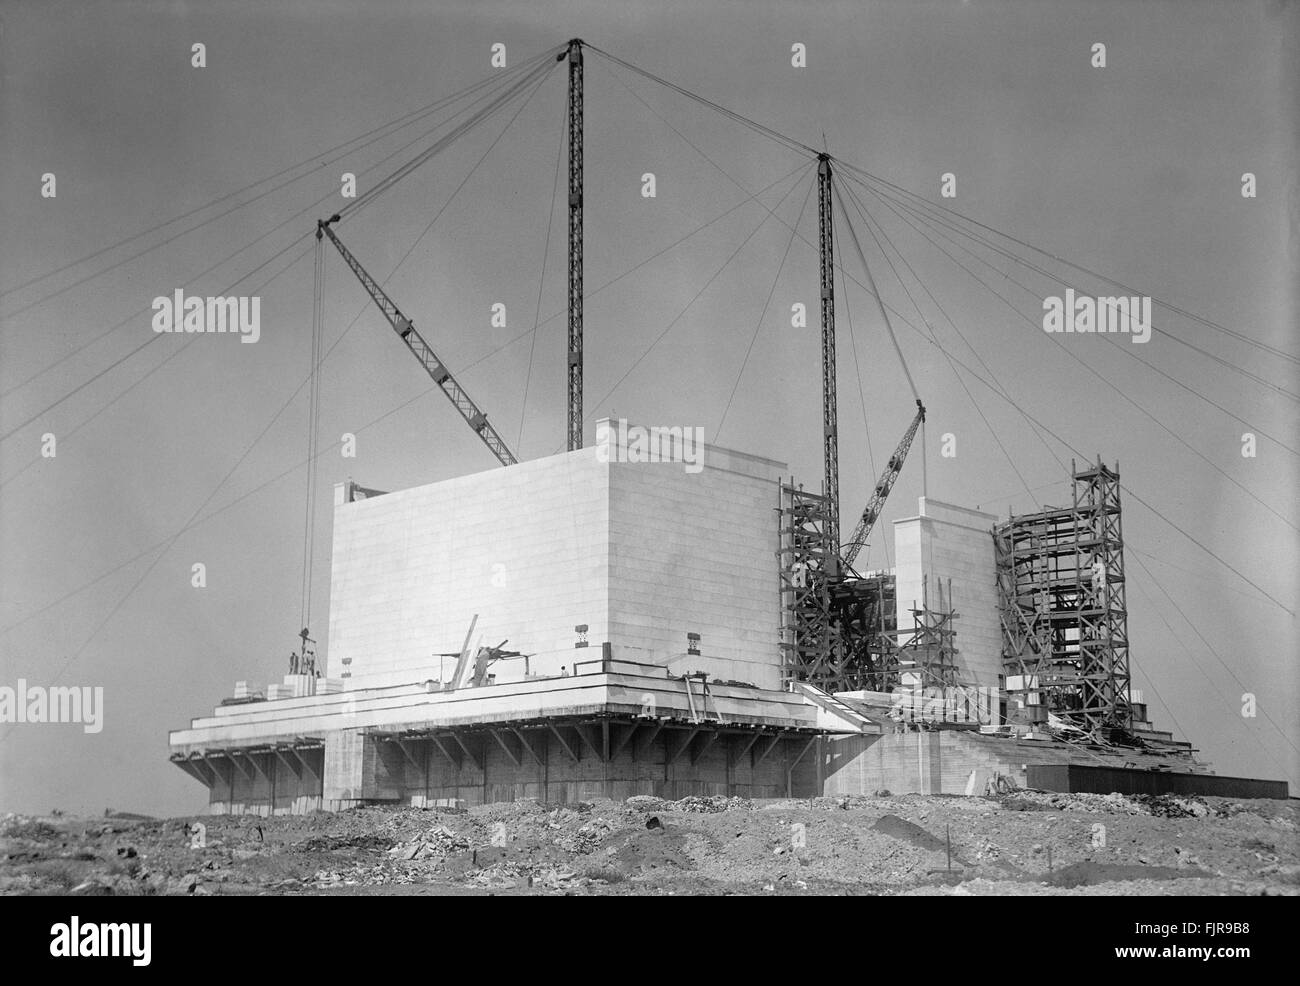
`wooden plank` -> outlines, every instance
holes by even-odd
[[[597,759],[603,760],[601,749],[597,742],[593,727],[583,724],[575,724],[573,727],[583,742]]]
[[[224,758],[224,754],[219,754],[212,756],[205,756],[205,761],[218,779],[229,788],[231,800],[233,801],[234,795],[234,772],[233,768],[228,770],[228,777],[223,777],[218,767],[217,762],[218,758]]]
[[[247,752],[244,755],[256,772],[260,774],[270,783],[271,779],[267,771],[263,770],[260,764],[260,759],[261,753],[256,754]]]
[[[203,769],[211,773],[211,786],[215,788],[218,783],[224,783],[223,779],[215,764],[210,759],[206,753],[201,755],[197,763],[201,764]]]
[[[536,752],[525,736],[523,731],[517,728],[512,728],[511,730],[517,738],[522,749],[526,750],[538,764],[544,763],[543,757]]]
[[[637,733],[640,723],[635,721],[625,727],[621,737],[615,745],[610,754],[610,760],[616,759],[632,738]],[[635,744],[633,744],[633,754],[635,751]]]
[[[313,778],[317,777],[316,772],[309,764],[301,751],[296,747],[292,747],[291,751],[297,760],[301,763],[304,774],[310,774]]]
[[[296,757],[292,761],[285,757],[281,748],[275,748],[274,753],[278,760],[284,764],[297,780],[302,781],[302,772],[297,765],[298,761]]]
[[[463,756],[458,746],[454,756],[438,737],[431,733],[428,737],[452,765],[458,770],[461,768]]]
[[[685,737],[675,750],[670,746],[668,752],[667,765],[673,764],[690,745],[694,740],[697,734],[701,731],[699,727],[695,727],[683,731],[686,733]]]
[[[464,753],[480,772],[484,770],[483,763],[479,757],[474,754],[459,733],[454,731],[450,734]]]
[[[555,737],[565,752],[574,762],[578,762],[580,759],[579,751],[575,751],[563,737],[555,726],[547,726]]]
[[[759,731],[755,730],[746,737],[742,736],[740,742],[733,744],[729,755],[733,768],[747,754],[748,754],[755,743],[762,735]]]
[[[647,724],[648,732],[643,731],[643,735],[639,737],[633,745],[632,752],[632,760],[636,761],[641,753],[647,752],[652,748],[652,744],[664,725],[662,720],[656,720]]]
[[[254,777],[239,761],[240,754],[237,752],[224,751],[223,755],[230,763],[233,769],[237,769],[242,776],[249,781],[250,785],[254,782]]]
[[[702,757],[718,738],[719,734],[717,731],[707,731],[696,743],[692,750],[690,760],[693,765]]]
[[[391,740],[398,746],[405,758],[418,772],[423,773],[423,764],[415,758],[410,749],[405,741],[399,738]]]
[[[192,777],[199,781],[206,787],[212,787],[211,782],[207,776],[195,763],[188,760],[174,760],[173,762]]]
[[[818,737],[814,736],[808,739],[799,750],[798,754],[790,761],[789,768],[792,769],[796,766],[811,747],[816,741]]]
[[[770,741],[761,747],[761,751],[757,750],[754,753],[753,766],[758,767],[787,735],[784,730],[771,737]]]
[[[513,750],[498,730],[492,729],[489,732],[499,745],[516,768],[521,767],[521,756]]]

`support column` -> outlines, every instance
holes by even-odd
[[[583,61],[581,40],[573,39],[568,44],[569,78],[568,104],[569,164],[568,174],[569,210],[568,237],[569,264],[568,273],[568,339],[567,450],[572,451],[583,447]]]
[[[833,276],[833,230],[831,188],[831,168],[829,154],[819,154],[818,181],[819,203],[819,243],[820,265],[824,468],[825,493],[827,500],[826,536],[828,553],[827,565],[835,569],[831,574],[837,574],[840,543],[840,525],[838,471],[835,318]]]

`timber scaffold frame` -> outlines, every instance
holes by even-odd
[[[889,691],[897,684],[896,646],[891,638],[896,626],[895,579],[892,574],[870,573],[863,576],[845,574],[836,546],[831,540],[828,497],[805,490],[791,483],[782,483],[779,516],[779,585],[781,604],[780,643],[783,681],[805,681],[829,692],[858,690]]]
[[[1127,735],[1132,729],[1130,674],[1119,472],[1098,461],[1079,472],[1072,463],[1072,505],[1012,518],[994,527],[998,590],[1005,674],[1027,676],[1032,689],[1044,693],[1049,710],[1101,740],[1114,739],[1117,730]]]

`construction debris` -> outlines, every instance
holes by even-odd
[[[207,845],[192,849],[187,825],[174,820],[103,824],[90,820],[5,816],[0,822],[0,893],[196,896],[239,893],[282,895],[361,893],[380,886],[396,893],[434,892],[534,894],[916,893],[995,894],[1051,893],[1300,894],[1300,807],[1284,801],[1127,797],[1021,791],[995,798],[853,797],[759,801],[696,796],[673,801],[650,797],[560,805],[523,801],[462,809],[370,808],[305,816],[206,817]],[[1107,829],[1103,845],[1091,836],[1099,822]]]

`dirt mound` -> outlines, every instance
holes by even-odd
[[[904,820],[893,814],[883,815],[874,825],[873,830],[894,838],[902,840],[927,851],[944,851],[946,846],[945,842],[914,823]]]
[[[1105,883],[1139,880],[1167,880],[1189,878],[1212,877],[1211,873],[1198,869],[1106,863],[1086,861],[1065,867],[1050,874],[1045,882],[1051,886],[1069,888],[1081,886],[1092,886]]]
[[[609,868],[625,877],[636,875],[662,875],[673,872],[694,870],[696,865],[687,851],[687,839],[683,833],[663,828],[634,830],[619,837],[592,861],[595,869]]]
[[[1020,792],[999,798],[900,796],[769,800],[704,797],[544,804],[534,800],[462,808],[368,807],[333,814],[152,820],[7,815],[0,819],[0,893],[9,894],[548,894],[865,894],[938,893],[962,895],[1236,893],[1300,894],[1300,810],[1294,802]],[[949,835],[953,870],[947,871]]]

